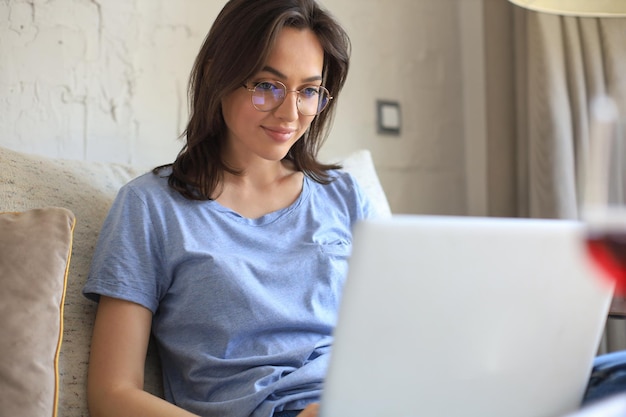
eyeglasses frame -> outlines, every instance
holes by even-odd
[[[259,109],[255,104],[251,94],[251,101],[253,106],[257,111],[266,112],[270,112],[275,110],[281,106],[284,102],[287,97],[287,94],[296,92],[298,95],[298,100],[300,99],[300,94],[303,89],[299,90],[288,90],[287,86],[283,82],[276,80],[268,81],[269,82],[281,85],[284,89],[285,95],[280,103],[275,107],[267,110]],[[300,110],[299,103],[301,101],[296,101],[296,107],[299,113],[304,116],[314,116],[318,115],[327,108],[330,102],[334,97],[330,95],[330,91],[323,86],[315,86],[325,91],[328,98],[323,108],[320,110],[313,114],[305,114]],[[260,83],[266,81],[261,81],[252,87],[248,87],[245,83],[241,86],[250,92],[254,93],[257,87]]]

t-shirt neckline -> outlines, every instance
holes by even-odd
[[[288,206],[266,214],[256,218],[248,218],[229,208],[224,206],[215,200],[211,200],[210,203],[213,207],[216,210],[223,213],[235,221],[253,226],[263,226],[274,222],[287,215],[297,209],[308,196],[310,191],[309,188],[309,183],[310,179],[304,174],[303,179],[302,189],[295,201]]]

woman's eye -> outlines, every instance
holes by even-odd
[[[266,91],[273,91],[277,89],[277,87],[273,84],[269,82],[258,82],[255,87],[257,90]]]
[[[319,93],[319,88],[317,87],[307,87],[303,89],[302,88],[301,93],[303,96],[308,98],[317,96]]]

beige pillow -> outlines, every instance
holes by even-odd
[[[74,214],[67,209],[51,207],[15,213],[0,213],[0,328],[0,400],[2,416],[56,416],[58,393],[58,360],[63,328],[63,306],[75,219]]]

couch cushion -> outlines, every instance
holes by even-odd
[[[45,158],[16,152],[0,147],[0,211],[24,211],[35,208],[53,207],[63,207],[72,211],[76,217],[72,255],[69,271],[64,310],[64,339],[59,358],[59,372],[61,388],[59,392],[58,415],[64,417],[80,417],[88,415],[86,405],[86,377],[92,326],[96,305],[83,297],[81,291],[87,276],[98,233],[114,197],[121,186],[145,170],[114,164],[105,164]]]
[[[387,199],[378,177],[376,171],[370,151],[363,149],[354,152],[338,161],[343,166],[344,170],[349,172],[355,177],[367,196],[369,197],[375,210],[380,216],[387,217],[391,216],[391,210]]]
[[[0,294],[0,371],[0,401],[3,416],[56,416],[58,378],[57,367],[63,328],[62,313],[75,219],[71,211],[61,208],[43,208],[17,213],[0,213],[0,279],[2,287]]]

